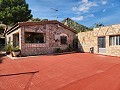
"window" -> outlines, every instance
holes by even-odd
[[[120,45],[120,35],[116,36],[110,36],[109,41],[110,39],[110,45]]]
[[[61,44],[67,44],[67,36],[60,36]]]
[[[43,33],[39,33],[29,32],[25,32],[25,43],[45,43],[45,35]]]
[[[104,37],[98,37],[98,40],[99,48],[106,48],[106,38]]]

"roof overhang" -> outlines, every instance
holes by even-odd
[[[14,31],[20,27],[25,26],[29,26],[40,25],[53,24],[58,24],[63,27],[71,31],[76,34],[77,34],[77,31],[71,28],[56,20],[53,20],[49,21],[40,21],[26,22],[19,22],[17,23],[12,27],[10,29],[6,30],[5,34],[8,34]]]

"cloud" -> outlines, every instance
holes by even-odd
[[[90,20],[88,19],[92,18],[96,16],[93,14],[88,14],[85,16],[84,17],[85,20]]]
[[[95,17],[95,15],[94,14],[90,14],[89,17]]]
[[[72,11],[73,9],[74,11],[77,10],[77,7],[72,7]]]
[[[107,0],[102,0],[102,5],[106,5],[107,4]]]
[[[77,12],[74,14],[80,15],[81,13],[82,12]]]
[[[101,12],[106,12],[106,9],[105,9]]]
[[[95,2],[90,1],[86,0],[83,0],[79,2],[79,6],[78,7],[74,7],[71,9],[75,11],[76,9],[76,11],[85,12],[89,12],[90,8],[97,6],[99,5]]]
[[[83,0],[80,2],[87,3],[88,3],[88,0]]]
[[[82,16],[78,16],[80,17],[72,17],[71,19],[79,21],[83,20],[85,18]]]

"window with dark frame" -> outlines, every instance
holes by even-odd
[[[109,45],[111,46],[116,45],[120,45],[120,35],[115,35],[117,36],[110,36],[109,39]]]
[[[25,43],[45,43],[45,34],[43,33],[39,33],[29,32],[25,32]]]
[[[61,44],[67,44],[67,36],[60,36]]]

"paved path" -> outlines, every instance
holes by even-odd
[[[75,54],[56,55],[46,56],[42,56],[23,58],[15,60],[11,60],[10,58],[5,57],[1,58],[3,59],[3,61],[0,65],[0,90],[120,90],[120,58],[116,57],[105,56],[101,55],[97,55],[85,53],[73,53]]]

